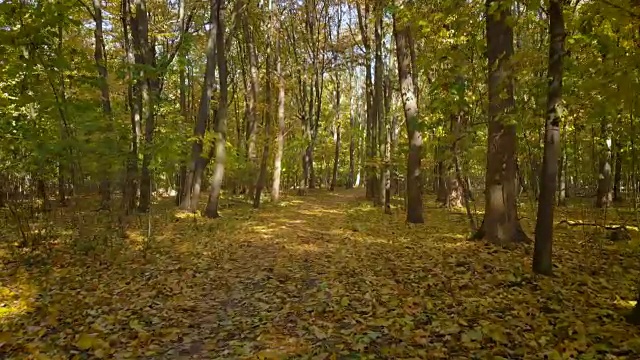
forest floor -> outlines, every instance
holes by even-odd
[[[288,196],[278,205],[267,204],[257,211],[237,201],[223,211],[221,219],[212,220],[177,212],[168,199],[156,206],[151,214],[120,221],[121,226],[109,215],[65,209],[55,212],[57,226],[37,239],[47,243],[47,250],[29,253],[4,252],[0,278],[0,359],[138,358],[155,359],[348,359],[400,358],[451,359],[599,359],[640,359],[640,329],[624,322],[623,314],[632,308],[640,275],[638,234],[632,230],[632,242],[611,242],[595,228],[558,226],[554,246],[555,277],[541,277],[531,273],[531,245],[508,250],[479,241],[467,241],[468,223],[465,214],[426,204],[424,225],[406,225],[401,209],[388,216],[364,202],[362,191],[316,191],[302,197]],[[560,210],[555,219],[587,220],[594,216],[583,206]],[[526,230],[531,234],[532,207],[525,204],[521,209]],[[12,235],[10,226],[2,229],[4,242]]]

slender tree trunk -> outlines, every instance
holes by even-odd
[[[376,117],[374,109],[374,86],[373,75],[371,71],[371,48],[368,21],[369,23],[369,3],[365,1],[364,10],[359,5],[356,7],[358,14],[358,22],[365,52],[364,56],[365,78],[366,123],[365,150],[364,158],[366,198],[373,201],[376,197],[376,178],[375,169],[370,163],[374,158],[376,150],[374,131],[374,127],[376,122]]]
[[[622,160],[621,156],[622,154],[621,149],[621,145],[619,139],[614,145],[616,151],[615,156],[614,167],[615,165],[613,188],[613,202],[619,202],[623,200],[621,195],[620,190],[622,175]]]
[[[335,148],[334,149],[334,157],[332,173],[331,181],[330,186],[330,191],[334,191],[336,187],[337,183],[337,178],[338,174],[340,149],[341,134],[340,117],[340,112],[341,96],[340,87],[339,74],[336,74],[335,81],[336,88],[335,99],[335,124],[336,122],[334,137]]]
[[[565,34],[563,12],[561,0],[550,0],[549,7],[549,54],[548,77],[549,78],[547,108],[547,116],[545,126],[545,135],[544,150],[536,226],[533,262],[533,270],[538,274],[552,274],[552,256],[553,222],[555,202],[556,183],[558,174],[558,156],[560,152],[560,139],[561,107],[563,67],[564,45]]]
[[[355,156],[356,146],[354,133],[356,124],[355,118],[352,110],[350,110],[350,116],[349,139],[349,170],[346,188],[349,189],[353,188],[355,183]]]
[[[211,180],[211,187],[208,201],[204,215],[210,218],[216,218],[220,216],[218,211],[226,160],[226,143],[228,94],[227,73],[227,65],[225,41],[225,0],[214,0],[217,10],[216,21],[214,25],[218,30],[216,34],[217,60],[219,79],[219,94],[218,109],[216,113],[216,126],[217,140],[215,143],[215,163]]]
[[[394,31],[396,42],[397,62],[402,99],[406,121],[409,149],[407,164],[407,222],[414,223],[424,223],[421,190],[421,173],[420,175],[422,152],[422,135],[420,131],[420,124],[418,116],[418,106],[415,91],[414,81],[411,70],[411,58],[409,48],[414,45],[408,41],[409,37],[409,28],[407,24],[399,24],[397,19],[394,15]]]
[[[244,5],[245,7],[242,17],[242,27],[244,40],[246,47],[245,55],[247,64],[249,68],[249,79],[248,83],[249,87],[247,93],[247,145],[248,147],[247,154],[249,162],[250,179],[248,196],[252,198],[254,194],[254,182],[256,178],[257,160],[257,156],[256,141],[258,128],[257,127],[257,104],[259,91],[258,74],[258,60],[254,40],[254,36],[251,32],[249,24],[249,1],[245,1]]]
[[[385,172],[382,163],[385,151],[386,129],[384,110],[383,108],[384,102],[384,90],[383,86],[384,78],[384,65],[382,57],[383,20],[383,5],[381,0],[377,0],[375,8],[375,25],[374,29],[375,51],[374,86],[374,96],[373,100],[374,112],[374,118],[372,144],[374,148],[374,158],[378,160],[378,164],[375,171],[376,175],[375,179],[378,183],[376,185],[378,189],[376,192],[373,200],[374,206],[383,206],[385,202],[384,198],[386,185]]]
[[[566,177],[567,163],[567,159],[566,152],[561,145],[566,143],[565,139],[566,137],[566,122],[564,122],[563,129],[563,135],[560,141],[561,143],[559,151],[560,151],[558,171],[557,182],[558,180],[558,200],[557,202],[558,206],[566,206],[566,200],[567,194],[566,190],[567,184]]]
[[[111,115],[111,111],[110,94],[108,82],[108,74],[106,56],[105,52],[103,30],[102,5],[100,0],[93,0],[93,15],[95,19],[94,42],[95,42],[94,53],[94,58],[99,77],[99,83],[101,94],[102,111],[107,121],[107,133],[111,134],[113,130]],[[110,164],[106,164],[105,174],[103,174],[103,178],[100,184],[101,205],[100,209],[110,209],[111,201],[111,197]]]
[[[265,85],[266,108],[264,114],[264,133],[265,133],[263,149],[259,173],[256,185],[255,194],[253,201],[253,208],[259,208],[263,189],[264,189],[267,178],[269,153],[271,140],[271,133],[270,129],[272,120],[272,111],[273,107],[272,98],[272,88],[271,83],[272,79],[271,68],[271,41],[267,40],[265,76],[266,86]],[[273,23],[270,19],[269,24],[269,33],[271,37],[276,35],[273,32]]]
[[[134,83],[133,67],[136,62],[129,35],[129,20],[131,17],[129,0],[122,0],[121,19],[123,30],[123,44],[125,51],[125,61],[127,69],[126,74],[127,86],[128,84],[126,102],[130,112],[131,134],[129,153],[127,158],[125,183],[123,189],[123,200],[122,204],[127,214],[136,209],[139,185],[138,170],[138,155],[139,141],[141,134],[141,98],[139,88],[139,79]]]
[[[611,124],[607,119],[603,119],[601,125],[601,145],[599,167],[599,171],[597,191],[596,207],[600,208],[607,207],[611,204],[612,198],[612,186],[611,149]]]
[[[282,161],[284,150],[284,140],[286,128],[285,121],[285,82],[282,70],[281,57],[281,48],[280,37],[276,41],[276,70],[278,78],[278,128],[276,152],[275,156],[273,182],[271,196],[274,203],[278,203],[280,196],[280,187],[282,168]]]
[[[486,31],[489,75],[488,80],[489,106],[489,114],[487,164],[485,193],[486,203],[483,223],[474,238],[484,238],[496,244],[505,245],[512,242],[525,240],[526,236],[521,228],[517,214],[517,181],[516,154],[517,148],[516,125],[504,119],[511,114],[515,104],[513,78],[510,62],[513,54],[513,30],[509,22],[511,18],[511,7],[506,0],[486,0]]]
[[[341,142],[341,128],[339,123],[336,128],[335,141],[334,159],[333,163],[332,176],[330,187],[330,191],[334,191],[337,185],[337,179],[339,163],[339,159]]]
[[[140,180],[140,200],[138,206],[138,210],[142,212],[148,211],[151,201],[151,186],[152,176],[150,167],[151,163],[152,155],[153,134],[155,129],[154,118],[154,92],[157,80],[155,79],[151,69],[154,65],[152,48],[149,41],[149,30],[148,11],[146,0],[134,0],[135,8],[135,14],[131,14],[132,33],[136,64],[141,68],[138,84],[140,98],[139,102],[140,108],[141,118],[145,117],[144,135],[145,145],[144,143],[142,166]]]
[[[206,60],[205,71],[196,121],[194,127],[194,140],[191,151],[191,157],[184,186],[184,196],[180,206],[181,209],[195,212],[198,206],[200,196],[203,173],[208,161],[203,153],[204,143],[204,138],[211,111],[211,101],[214,94],[216,61],[217,61],[216,46],[217,27],[211,26],[209,31],[206,52]],[[217,11],[216,6],[212,1],[210,12],[210,20],[213,24]]]

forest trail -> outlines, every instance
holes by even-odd
[[[509,359],[566,358],[580,354],[599,356],[607,353],[631,360],[640,356],[640,330],[623,322],[621,315],[628,310],[640,269],[629,244],[622,245],[585,242],[579,230],[559,230],[555,247],[556,278],[534,276],[526,249],[509,250],[466,240],[468,226],[465,215],[426,204],[426,225],[407,225],[401,210],[389,216],[365,203],[363,191],[336,191],[316,190],[303,197],[287,195],[279,205],[268,204],[256,211],[242,203],[230,202],[221,219],[211,220],[178,212],[169,204],[160,204],[152,214],[152,237],[144,246],[145,216],[138,218],[141,228],[116,246],[127,250],[115,257],[76,255],[79,250],[60,245],[51,251],[48,266],[9,266],[2,274],[0,321],[0,353],[3,358],[69,358],[69,353],[81,358],[214,359],[371,359],[376,358]]]

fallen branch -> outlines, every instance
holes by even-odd
[[[619,229],[628,230],[626,231],[631,230],[638,231],[637,229],[628,227],[624,225],[603,225],[595,223],[587,223],[579,221],[575,221],[563,220],[559,222],[556,226],[558,226],[562,224],[567,224],[567,225],[572,227],[579,226],[586,226],[601,227],[607,230],[621,230]]]

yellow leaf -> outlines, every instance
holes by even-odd
[[[129,326],[133,329],[139,331],[143,331],[143,326],[136,320],[134,319],[129,322]]]
[[[342,307],[347,307],[349,304],[349,298],[345,297],[344,296],[341,300],[341,303]]]
[[[95,339],[95,337],[91,335],[83,333],[78,338],[75,344],[75,346],[82,350],[87,350],[93,347]]]

